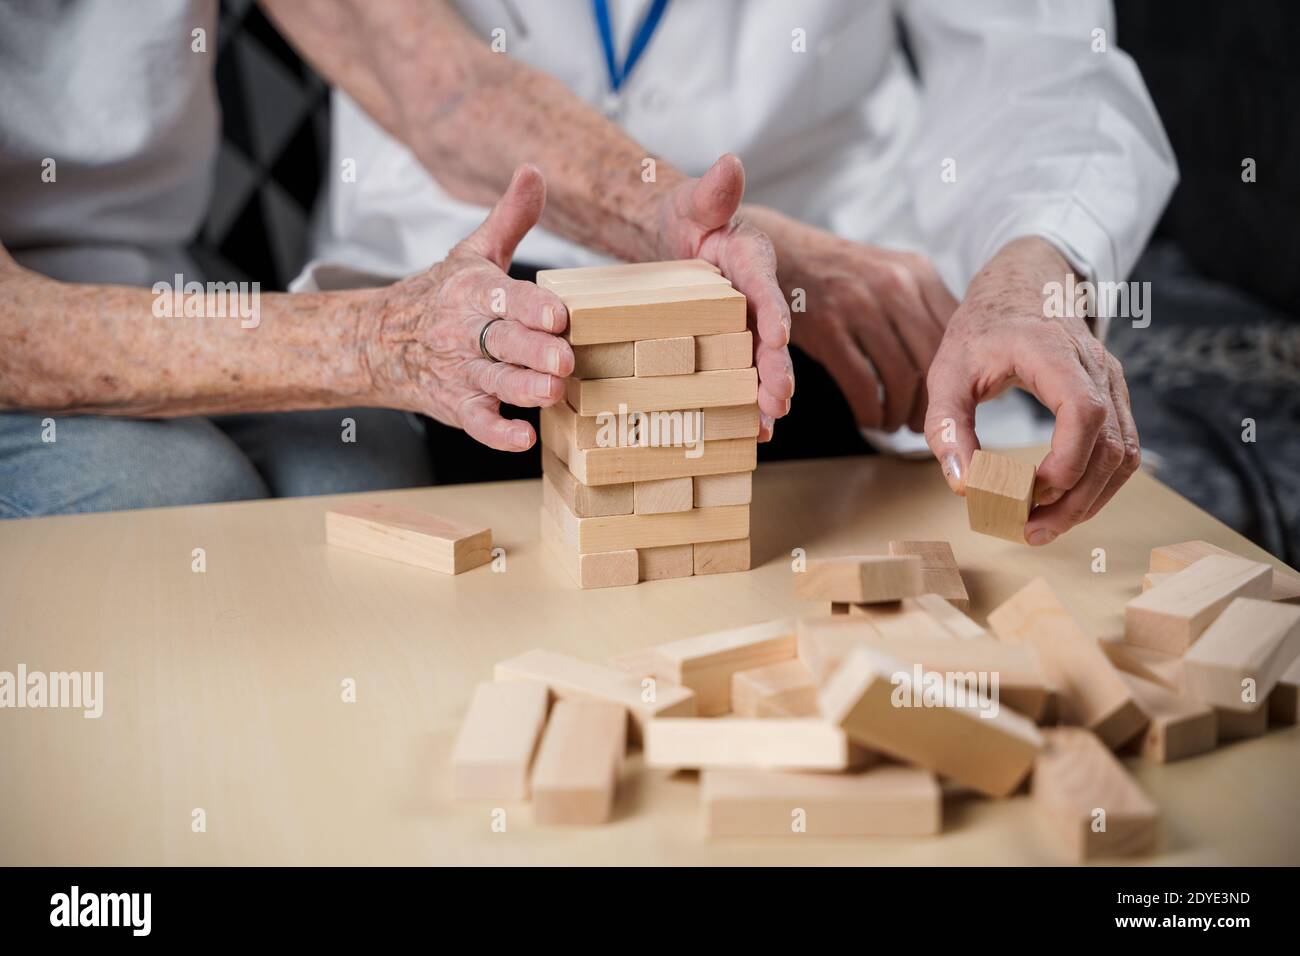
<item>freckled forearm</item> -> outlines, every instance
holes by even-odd
[[[240,317],[156,317],[153,291],[128,287],[59,283],[18,268],[0,269],[0,407],[69,413],[157,417],[334,407],[365,403],[369,382],[358,341],[364,323],[365,293],[269,294],[260,297],[257,328],[242,328]]]

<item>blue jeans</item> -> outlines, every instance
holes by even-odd
[[[433,472],[421,423],[411,415],[380,409],[338,409],[332,410],[161,420],[146,420],[89,416],[49,416],[20,412],[0,413],[0,519],[292,496],[343,493],[433,484]],[[344,418],[355,421],[354,441],[344,441]],[[53,430],[42,423],[52,418]]]

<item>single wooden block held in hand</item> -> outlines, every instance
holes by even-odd
[[[867,603],[894,601],[924,593],[921,558],[914,556],[897,557],[876,555],[859,555],[808,560],[805,571],[795,573],[795,595],[802,599],[838,602]]]
[[[397,507],[373,501],[358,501],[331,509],[326,515],[326,539],[328,544],[448,574],[457,574],[491,561],[492,540],[491,529],[452,520],[412,509]]]
[[[1120,675],[1133,694],[1138,707],[1148,719],[1147,730],[1137,740],[1138,748],[1143,756],[1158,763],[1166,763],[1212,751],[1217,743],[1217,723],[1214,709],[1182,695],[1175,694],[1164,687],[1123,671]]]
[[[906,664],[862,647],[853,647],[821,688],[818,704],[824,720],[843,728],[853,742],[941,774],[990,796],[1008,796],[1026,776],[1042,742],[1037,728],[1028,719],[989,700],[975,699],[961,690],[936,701],[911,679],[911,669]]]
[[[1210,555],[1192,564],[1159,586],[1144,592],[1125,606],[1125,639],[1127,643],[1178,654],[1185,653],[1234,598],[1242,597],[1267,599],[1271,591],[1272,571],[1270,566],[1233,556]]]
[[[1002,455],[976,450],[973,455],[966,481],[965,490],[969,522],[971,530],[1024,544],[1024,527],[1031,509],[1035,475],[1035,468]]]
[[[729,505],[750,504],[752,500],[752,471],[745,471],[728,474],[697,476],[693,478],[693,494],[694,506],[699,508]]]
[[[1284,674],[1300,656],[1300,607],[1249,598],[1234,599],[1183,657],[1183,680],[1186,693],[1193,698],[1226,710],[1253,711],[1262,705]]]
[[[1143,854],[1155,851],[1159,836],[1159,811],[1101,740],[1085,729],[1063,727],[1044,731],[1045,747],[1035,761],[1031,795],[1041,814],[1077,861],[1099,858]]]
[[[1144,728],[1146,720],[1114,666],[1095,640],[1085,633],[1044,579],[1038,577],[989,614],[988,620],[1001,640],[1027,644],[1035,648],[1050,683],[1057,691],[1061,718],[1064,723],[1088,727],[1110,747],[1117,748],[1132,739]]]
[[[502,683],[485,682],[477,685],[468,711],[459,731],[452,754],[453,790],[457,800],[522,800],[527,798],[530,767],[548,713],[549,691],[543,685],[520,682]]]
[[[861,748],[854,747],[840,728],[813,718],[727,719],[705,718],[659,718],[650,722],[645,729],[644,758],[646,766],[689,769],[710,767],[750,769],[841,770],[865,763],[871,759]]]
[[[1149,558],[1149,572],[1170,573],[1180,571],[1204,557],[1214,555],[1240,557],[1232,552],[1202,540],[1194,540],[1153,548]],[[1274,568],[1269,599],[1276,601],[1292,601],[1300,597],[1300,576],[1291,571]]]
[[[526,680],[546,685],[555,696],[562,699],[596,699],[618,704],[625,708],[632,720],[632,737],[637,740],[641,728],[654,718],[661,716],[693,716],[695,712],[695,697],[689,689],[657,682],[648,696],[641,677],[622,670],[543,650],[533,650],[497,664],[493,675],[497,681]]]
[[[692,477],[683,477],[634,482],[634,514],[659,514],[690,511],[693,506],[693,482]]]
[[[750,539],[746,537],[726,541],[700,542],[693,545],[693,566],[695,575],[702,575],[748,571],[751,565]]]
[[[755,718],[780,717],[808,717],[817,715],[817,687],[807,666],[797,658],[759,667],[737,671],[731,675],[731,709],[737,716]]]
[[[534,820],[542,825],[563,824],[586,825],[604,823],[609,819],[627,742],[627,722],[624,709],[614,704],[596,701],[559,700],[555,704],[540,745],[532,777]]]
[[[892,556],[916,555],[922,561],[922,583],[926,593],[939,595],[953,607],[965,614],[970,611],[970,599],[950,544],[946,541],[890,541],[888,550]]]
[[[759,430],[759,412],[757,404],[737,405],[702,409],[702,436],[706,442],[757,437]]]
[[[708,837],[787,836],[794,834],[821,836],[922,836],[940,832],[942,804],[940,789],[932,773],[912,766],[881,765],[860,772],[837,774],[772,771],[705,769],[699,777]]]
[[[752,333],[748,330],[741,332],[697,336],[694,340],[695,348],[695,371],[703,371],[745,368],[753,366],[753,348]]]
[[[689,544],[637,549],[640,581],[662,580],[686,577],[693,575],[693,545]]]
[[[593,292],[570,291],[560,288],[554,290],[564,302],[569,314],[569,338],[573,345],[579,345],[744,331],[747,321],[745,296],[727,285],[710,284],[678,287],[670,289]]]
[[[540,516],[541,539],[579,588],[588,589],[636,585],[639,578],[639,553],[633,549],[604,552],[580,553],[565,540],[564,534],[549,512],[543,511]]]
[[[639,377],[649,377],[675,375],[687,375],[695,372],[695,338],[688,336],[670,338],[641,340],[634,343],[634,376]]]

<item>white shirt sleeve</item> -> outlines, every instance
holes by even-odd
[[[1095,282],[1124,280],[1133,267],[1177,181],[1176,160],[1135,63],[1118,48],[1113,12],[1109,0],[899,0],[899,9],[916,57],[923,87],[922,130],[908,172],[917,221],[945,279],[961,295],[977,271],[1008,241],[1030,234],[1054,243],[1081,276]]]

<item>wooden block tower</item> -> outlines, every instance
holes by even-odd
[[[577,359],[564,402],[541,411],[541,437],[544,474],[542,536],[581,588],[627,585],[649,580],[745,570],[750,567],[749,512],[759,421],[752,335],[747,327],[746,300],[710,263],[693,260],[541,271],[537,284],[559,295],[569,311],[568,337]]]

